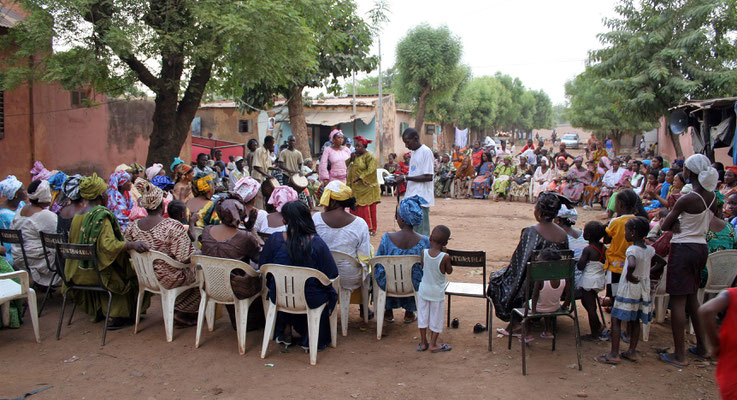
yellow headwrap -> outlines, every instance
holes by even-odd
[[[84,177],[80,179],[79,187],[80,195],[85,199],[89,200],[93,200],[97,198],[105,192],[107,188],[107,183],[94,172],[93,175],[89,177]]]
[[[328,183],[324,190],[320,200],[320,206],[328,206],[330,202],[330,199],[341,201],[346,200],[352,197],[352,192],[351,188],[339,181],[335,180]]]
[[[193,189],[195,193],[195,195],[199,195],[207,193],[211,191],[212,187],[211,182],[212,184],[213,178],[209,175],[208,175],[201,178],[197,179],[192,182]]]

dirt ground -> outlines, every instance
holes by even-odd
[[[669,321],[652,327],[649,342],[640,342],[640,362],[608,366],[594,362],[595,357],[607,351],[609,342],[583,343],[583,371],[577,371],[572,321],[560,319],[557,351],[551,352],[551,342],[538,337],[528,347],[528,376],[522,376],[520,345],[516,340],[508,351],[506,341],[494,335],[493,352],[487,350],[487,333],[473,334],[473,324],[484,321],[484,301],[477,299],[453,298],[452,317],[460,319],[460,327],[441,333],[441,341],[454,346],[451,352],[436,354],[415,352],[418,332],[415,324],[392,323],[384,326],[385,337],[377,341],[375,320],[364,326],[356,305],[351,307],[348,337],[338,337],[338,346],[319,353],[317,366],[310,366],[308,355],[293,347],[285,354],[272,341],[266,359],[259,359],[262,331],[248,332],[246,355],[238,355],[235,333],[226,316],[216,321],[214,332],[205,332],[200,348],[194,349],[195,328],[176,330],[172,344],[165,340],[159,297],[154,297],[140,331],[134,336],[132,327],[108,333],[106,346],[100,347],[102,324],[92,324],[84,313],[77,313],[71,326],[63,325],[61,341],[54,338],[61,302],[60,295],[54,295],[40,319],[42,344],[35,344],[29,320],[21,329],[0,331],[0,369],[2,375],[0,398],[15,398],[36,388],[52,387],[31,397],[35,399],[100,398],[175,399],[285,398],[289,397],[373,399],[392,398],[428,399],[433,398],[512,399],[543,395],[547,398],[641,398],[652,395],[666,399],[718,399],[713,363],[692,360],[689,367],[678,369],[658,361],[654,350],[672,346]],[[438,200],[431,213],[431,225],[445,224],[453,231],[449,248],[486,251],[490,270],[502,268],[515,249],[521,228],[534,224],[531,204],[495,202],[484,200]],[[379,207],[379,232],[398,229],[393,220],[395,198],[385,197]],[[484,279],[479,272],[457,270],[449,279],[476,283]],[[596,211],[581,211],[579,226],[598,215]],[[579,314],[582,334],[589,333],[585,313]],[[375,247],[381,238],[378,234],[373,240]],[[493,329],[503,324],[495,319]]]

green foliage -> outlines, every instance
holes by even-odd
[[[563,104],[557,104],[553,106],[552,105],[553,121],[554,126],[561,125],[568,123],[569,121],[565,118],[564,113],[567,107]]]
[[[356,84],[356,95],[378,95],[378,76],[371,75],[361,79],[357,79]],[[382,72],[382,77],[383,95],[395,93],[395,72],[394,68],[390,68],[387,70]],[[353,84],[351,79],[348,79],[344,85],[340,95],[349,96],[353,94]]]
[[[624,133],[632,133],[636,134],[655,128],[655,123],[640,119],[632,118],[624,106],[628,101],[627,97],[607,86],[603,80],[595,76],[590,66],[585,71],[566,83],[565,90],[570,105],[563,113],[563,118],[570,122],[572,126],[592,131],[599,137],[611,136],[618,141]]]
[[[529,92],[533,95],[535,102],[535,111],[532,117],[533,129],[551,129],[556,126],[554,119],[554,113],[551,100],[543,90]]]
[[[459,38],[453,35],[446,26],[434,28],[426,24],[422,24],[411,29],[398,44],[396,49],[397,91],[398,101],[416,104],[426,101],[429,106],[440,104],[444,100],[452,96],[460,83],[467,75],[466,71],[460,65],[460,59],[462,52],[462,45]]]
[[[505,89],[497,78],[488,76],[483,76],[472,80],[462,92],[458,107],[458,123],[462,126],[477,130],[482,130],[492,128],[496,125],[499,110],[498,106],[501,98],[504,94]]]
[[[592,73],[599,77],[603,86],[618,93],[619,106],[628,119],[637,118],[646,121],[654,121],[671,107],[691,98],[705,98],[731,96],[737,92],[737,73],[735,69],[737,24],[737,2],[733,0],[621,0],[615,8],[620,17],[604,21],[610,31],[599,35],[605,48],[591,52]]]
[[[372,72],[377,62],[376,57],[369,56],[372,39],[372,32],[369,26],[356,12],[356,3],[351,0],[312,0],[303,14],[315,40],[315,51],[310,62],[299,65],[284,74],[285,80],[273,79],[264,76],[239,82],[237,86],[226,88],[225,93],[231,93],[245,103],[258,107],[270,104],[276,95],[288,96],[290,88],[314,87],[325,85],[329,93],[340,93],[339,79],[351,76],[353,71]]]

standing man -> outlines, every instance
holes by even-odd
[[[288,173],[290,177],[295,174],[301,174],[303,159],[303,155],[299,150],[295,149],[296,141],[295,136],[290,135],[287,142],[287,148],[280,151],[278,158],[278,167],[282,170]]]
[[[263,146],[255,150],[252,161],[252,177],[261,183],[272,176],[268,172],[273,169],[272,158],[275,142],[274,137],[268,134],[264,139]],[[255,206],[260,209],[264,209],[265,200],[262,191],[259,189],[257,196]]]
[[[214,172],[212,168],[208,166],[208,158],[206,153],[198,153],[196,160],[196,164],[194,168],[194,177],[199,178],[203,176],[211,174]]]
[[[434,206],[433,175],[434,177],[434,159],[432,150],[420,143],[420,137],[417,131],[413,128],[408,128],[402,133],[402,138],[407,148],[411,150],[411,154],[409,172],[406,176],[400,174],[396,183],[407,182],[405,197],[409,197],[417,195],[423,198],[427,203],[423,205],[423,220],[421,224],[414,227],[415,232],[422,235],[430,236],[429,207]]]

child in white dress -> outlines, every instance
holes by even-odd
[[[443,251],[450,237],[450,229],[443,225],[438,225],[433,230],[430,236],[430,249],[424,250],[422,259],[423,275],[417,294],[417,318],[421,341],[416,351],[425,351],[429,349],[432,353],[451,351],[451,346],[444,344],[437,346],[437,339],[443,328],[445,291],[447,284],[446,275],[453,273],[449,255]],[[428,326],[431,332],[431,337],[428,344],[427,333]]]
[[[650,322],[651,318],[650,306],[651,302],[650,293],[650,271],[655,253],[654,248],[643,241],[649,230],[649,223],[645,218],[636,217],[627,221],[625,225],[625,239],[634,243],[626,249],[626,257],[621,280],[616,295],[612,311],[611,351],[600,356],[597,360],[603,363],[617,365],[622,358],[633,362],[637,360],[636,347],[639,340],[640,330],[640,322],[646,324]],[[619,353],[619,344],[621,336],[621,321],[627,321],[630,344],[628,351]],[[656,264],[662,263],[662,259],[656,257]]]

